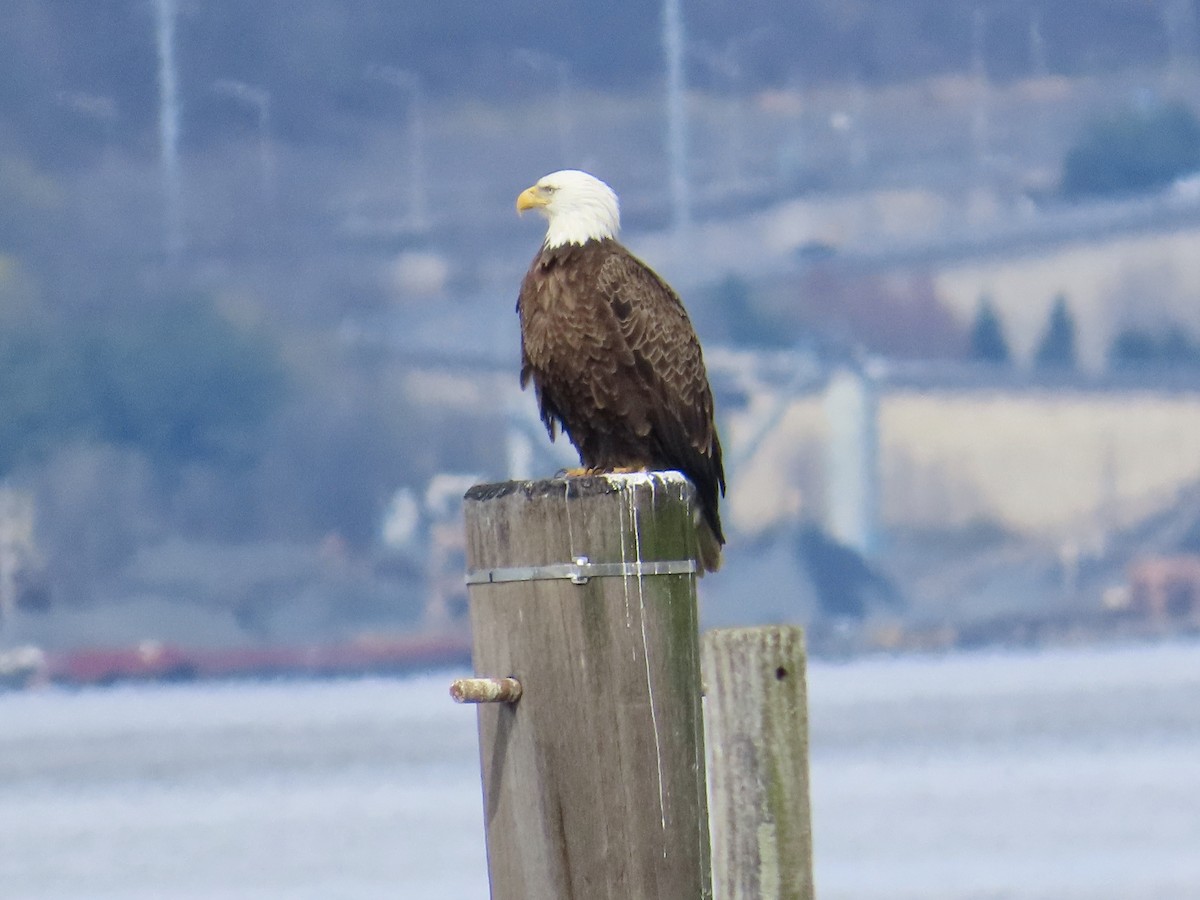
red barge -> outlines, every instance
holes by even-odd
[[[53,683],[78,686],[110,684],[125,681],[176,681],[200,679],[287,677],[334,677],[379,674],[401,674],[444,667],[470,667],[471,652],[469,635],[370,635],[342,642],[304,645],[204,648],[148,640],[130,647],[101,647],[45,652],[28,646],[0,652],[0,656],[11,656],[13,664],[6,680],[10,684]]]

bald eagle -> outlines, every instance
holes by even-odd
[[[700,518],[698,526],[700,572],[717,569],[724,540],[718,510],[718,497],[726,492],[722,454],[714,419],[713,400],[698,339],[679,297],[659,276],[618,242],[619,208],[617,196],[608,185],[587,173],[567,169],[545,176],[517,197],[517,211],[537,210],[549,220],[545,239],[523,280],[517,305],[522,337],[521,387],[533,381],[543,421],[552,441],[561,428],[578,451],[582,470],[571,474],[675,469],[689,478],[697,489]]]

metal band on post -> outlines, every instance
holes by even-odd
[[[466,584],[470,585],[564,579],[576,584],[586,584],[589,579],[597,577],[636,577],[681,574],[694,574],[698,571],[696,561],[692,559],[679,560],[591,563],[586,556],[578,556],[570,563],[484,569],[467,572]]]

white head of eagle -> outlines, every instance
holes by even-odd
[[[590,240],[616,239],[620,227],[619,204],[616,193],[601,180],[585,172],[577,170],[562,170],[545,176],[518,196],[516,205],[519,212],[536,209],[548,219],[548,227],[543,246],[550,249],[571,244],[581,245]]]

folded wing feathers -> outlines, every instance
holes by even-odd
[[[716,468],[715,476],[723,482],[720,472],[719,448],[715,444],[712,399],[705,372],[700,345],[680,300],[673,290],[650,269],[627,253],[609,255],[601,268],[598,284],[620,329],[626,347],[632,353],[650,408],[662,416],[674,419],[676,428],[664,421],[658,431],[661,439],[684,437],[689,445],[666,448],[682,460],[698,455]]]

